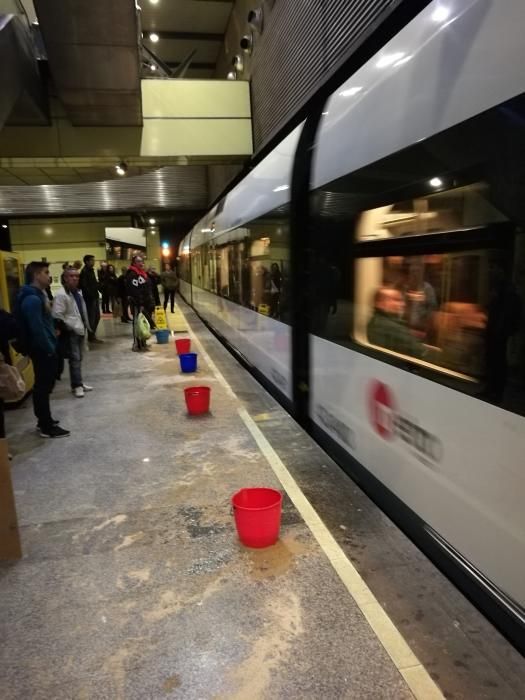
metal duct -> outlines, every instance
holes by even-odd
[[[27,23],[21,17],[14,15],[0,15],[0,64],[2,68],[0,75],[0,130],[9,119],[10,124],[25,125],[44,125],[49,123],[47,104],[36,60],[33,54],[30,29]]]
[[[50,215],[119,212],[129,212],[160,209],[182,210],[205,209],[208,203],[207,190],[207,167],[202,166],[169,166],[144,175],[100,182],[75,185],[0,186],[0,215],[5,216]]]
[[[34,4],[47,53],[51,73],[59,96],[73,125],[78,126],[94,125],[101,126],[140,126],[142,122],[142,112],[140,82],[141,73],[140,44],[137,11],[134,0],[35,0]]]

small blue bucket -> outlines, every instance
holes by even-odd
[[[197,371],[197,353],[186,353],[184,354],[180,354],[179,356],[181,371],[184,373],[189,373]]]
[[[166,329],[161,329],[163,330],[159,330],[155,331],[157,342],[159,344],[169,344],[170,330]]]

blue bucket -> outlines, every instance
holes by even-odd
[[[197,353],[186,353],[184,354],[180,354],[179,356],[181,371],[184,373],[189,373],[197,371]]]
[[[170,330],[166,329],[161,329],[163,330],[159,330],[155,331],[156,338],[158,344],[169,344]]]

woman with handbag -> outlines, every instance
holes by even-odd
[[[133,318],[133,342],[132,351],[139,352],[150,350],[146,342],[148,335],[143,319],[145,317],[152,329],[154,326],[151,316],[155,306],[152,289],[152,284],[147,272],[144,268],[144,261],[142,255],[135,255],[132,259],[132,263],[128,269],[126,276],[126,286],[130,308]]]
[[[79,282],[79,272],[73,268],[69,268],[63,272],[63,288],[56,293],[52,313],[60,328],[58,343],[61,353],[69,362],[71,389],[76,398],[83,398],[86,392],[90,391],[94,388],[83,382],[81,366],[86,333],[89,329],[89,324],[87,310],[82,294],[78,288]]]

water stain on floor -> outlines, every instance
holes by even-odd
[[[289,534],[280,539],[275,545],[262,549],[246,549],[249,555],[251,566],[250,575],[254,580],[258,581],[273,577],[284,575],[294,564],[297,558],[310,550],[309,544],[301,541]]]
[[[170,693],[181,685],[181,681],[178,675],[174,674],[166,679],[163,685],[163,689],[166,693]]]

